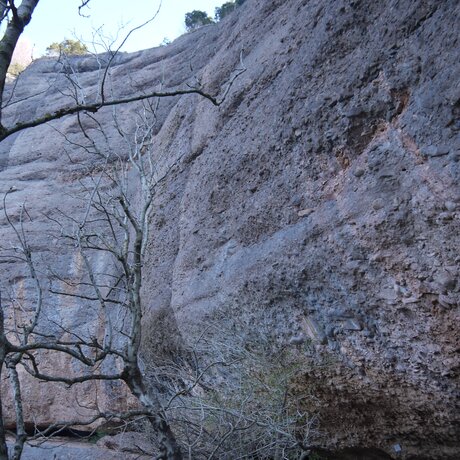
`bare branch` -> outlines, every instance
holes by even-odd
[[[88,425],[101,419],[124,420],[135,415],[146,416],[159,437],[160,459],[176,460],[183,458],[175,430],[186,426],[188,451],[199,447],[203,439],[211,440],[212,447],[206,454],[208,458],[215,458],[237,433],[262,425],[256,419],[259,413],[249,416],[239,408],[221,408],[198,398],[198,404],[194,394],[214,391],[206,377],[222,368],[233,368],[242,358],[220,352],[217,358],[201,365],[195,350],[189,354],[195,362],[189,366],[191,372],[173,366],[154,370],[156,382],[147,383],[140,356],[144,308],[141,289],[155,188],[180,158],[159,172],[155,160],[164,156],[168,152],[153,153],[156,113],[160,99],[195,94],[217,106],[222,104],[236,79],[245,69],[240,55],[241,67],[230,79],[221,97],[208,94],[200,86],[167,91],[159,90],[123,98],[109,96],[110,69],[119,48],[109,58],[103,73],[100,61],[100,95],[96,96],[97,102],[87,104],[76,70],[71,67],[68,93],[75,104],[7,129],[0,124],[0,141],[17,132],[75,114],[82,135],[79,141],[65,135],[70,156],[71,149],[80,149],[97,159],[96,168],[88,170],[90,176],[80,182],[81,188],[76,195],[81,211],[81,215],[72,215],[59,209],[47,218],[56,228],[54,235],[79,258],[75,272],[51,267],[45,273],[46,262],[37,260],[30,246],[24,222],[31,219],[24,204],[20,210],[18,224],[10,218],[7,209],[8,190],[3,199],[6,220],[17,240],[16,256],[24,262],[35,289],[33,301],[27,298],[30,291],[18,301],[12,300],[11,344],[3,330],[3,315],[0,326],[0,373],[3,362],[7,362],[16,405],[18,436],[17,440],[18,452],[23,446],[25,434],[17,366],[21,365],[28,374],[44,382],[64,383],[69,386],[94,381],[123,381],[144,409],[125,414],[109,413],[98,409]],[[95,309],[94,317],[98,322],[96,333],[91,325],[88,332],[62,324],[47,316],[41,284],[47,276],[50,284],[46,297],[60,296],[83,300]],[[95,115],[102,107],[112,107],[115,128],[127,146],[127,152],[115,150],[109,134]],[[62,375],[41,368],[39,361],[42,356],[63,358],[82,371],[69,375]],[[117,119],[116,106],[140,101],[131,133]],[[82,425],[86,421],[74,420],[55,424],[38,434],[44,436],[75,424]],[[210,416],[222,421],[222,429],[208,430],[205,425]],[[273,433],[290,435],[281,423]],[[171,382],[171,386],[164,394],[157,389]],[[21,16],[20,8],[9,13],[15,18]],[[88,5],[91,0],[81,0],[80,10]],[[239,405],[244,406],[251,397],[245,396]],[[267,435],[257,432],[258,436],[265,441]],[[104,254],[103,264],[99,265],[100,253]],[[128,33],[122,43],[126,41],[136,28]],[[85,127],[90,120],[91,130]],[[23,315],[29,322],[24,325]]]
[[[105,85],[108,73],[112,63],[116,56],[132,34],[136,31],[144,27],[150,23],[155,20],[159,13],[162,5],[162,1],[160,0],[157,11],[155,12],[153,16],[143,23],[137,26],[130,30],[117,48],[112,54],[106,66],[100,87],[101,88],[100,92],[101,96],[101,104],[104,104],[105,100]]]
[[[91,0],[81,0],[81,4],[78,8],[79,15],[81,16],[88,17],[82,14],[82,9],[86,7],[87,7]]]
[[[39,117],[31,121],[17,124],[11,128],[0,127],[0,142],[13,134],[24,130],[30,128],[42,125],[51,121],[59,119],[66,116],[84,112],[94,113],[98,112],[101,108],[106,107],[125,104],[138,101],[141,101],[152,98],[167,98],[192,94],[198,95],[208,100],[215,106],[219,106],[224,101],[218,101],[215,97],[210,95],[199,89],[185,89],[181,90],[176,90],[168,92],[153,92],[130,97],[123,98],[106,101],[102,103],[85,104],[61,109],[53,113]]]

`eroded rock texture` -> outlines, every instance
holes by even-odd
[[[291,347],[305,365],[292,387],[299,394],[308,394],[305,407],[319,415],[325,448],[372,447],[403,458],[456,458],[458,454],[459,311],[460,173],[459,3],[455,1],[391,0],[386,2],[298,0],[250,0],[219,25],[206,27],[180,38],[167,47],[121,56],[113,69],[114,91],[120,95],[150,90],[161,82],[168,87],[198,79],[210,93],[226,86],[242,55],[247,71],[237,79],[220,109],[194,95],[160,102],[158,132],[155,141],[160,167],[166,171],[156,196],[144,285],[144,299],[152,315],[165,321],[184,342],[189,343],[206,322],[218,319],[226,329],[237,321],[245,335],[267,339],[276,347]],[[10,196],[18,203],[26,198],[36,218],[32,231],[42,253],[55,257],[46,236],[46,221],[38,212],[50,213],[62,197],[63,184],[71,189],[88,170],[70,162],[64,153],[65,139],[47,126],[23,132],[1,144],[1,192],[13,185],[20,190]],[[16,97],[44,88],[45,93],[9,109],[14,121],[47,112],[66,101],[56,89],[64,80],[52,60],[35,62],[19,84]],[[83,85],[96,85],[98,74],[89,59],[77,61]],[[67,118],[53,125],[69,137],[78,136],[75,119]],[[3,267],[13,284],[23,282],[14,265]],[[130,124],[130,106],[120,107],[119,114]],[[74,271],[76,263],[63,253],[60,261]],[[100,121],[110,127],[111,111],[101,112]],[[56,306],[55,313],[66,319],[65,306]],[[2,220],[2,241],[7,240],[9,231]],[[62,398],[50,404],[61,410]],[[150,339],[158,342],[159,333],[152,332]],[[37,395],[38,413],[43,405]]]

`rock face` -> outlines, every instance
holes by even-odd
[[[161,100],[155,144],[160,168],[167,170],[156,194],[144,283],[144,300],[150,311],[160,313],[186,343],[209,321],[219,320],[225,328],[239,324],[241,333],[271,341],[274,347],[291,347],[305,365],[293,384],[293,392],[310,395],[304,406],[319,416],[323,446],[331,449],[349,447],[377,448],[399,458],[457,458],[460,449],[458,423],[460,268],[460,135],[459,40],[460,6],[457,1],[411,0],[385,2],[298,0],[250,0],[218,25],[205,27],[161,48],[119,56],[112,73],[114,93],[121,95],[150,90],[161,82],[167,88],[198,79],[210,93],[225,87],[242,58],[247,71],[236,80],[219,109],[197,96]],[[57,258],[46,237],[46,215],[63,202],[62,187],[77,187],[79,178],[88,173],[89,157],[70,164],[64,152],[70,147],[56,129],[74,140],[79,136],[75,119],[66,118],[52,125],[25,131],[0,144],[1,193],[14,186],[19,190],[11,195],[12,206],[26,200],[35,220],[31,229],[38,253]],[[41,91],[37,97],[23,100],[8,110],[11,123],[53,110],[67,102],[58,88],[66,81],[51,59],[33,63],[16,88],[16,99]],[[98,79],[97,66],[87,57],[74,62],[88,95],[94,93]],[[66,304],[51,309],[70,322],[98,322],[87,313],[66,313]],[[3,268],[15,290],[27,281],[13,262]],[[105,110],[97,116],[113,134],[114,148],[123,149],[111,124],[111,111]],[[52,403],[37,397],[35,411],[47,406],[61,411],[65,393]],[[58,259],[70,270],[76,270],[76,261],[63,252]],[[122,106],[118,116],[131,124],[131,107]],[[2,220],[2,242],[11,239],[10,230]]]
[[[50,458],[62,460],[93,460],[96,458],[100,460],[145,460],[153,456],[140,453],[131,445],[138,446],[143,444],[141,440],[131,435],[125,434],[124,439],[121,434],[114,438],[109,436],[104,438],[105,443],[98,441],[97,445],[74,440],[70,441],[65,438],[56,438],[50,441],[36,445],[26,445],[21,458],[23,460],[49,460]],[[120,448],[120,441],[129,447]],[[143,452],[151,452],[148,449]]]

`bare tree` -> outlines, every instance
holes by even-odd
[[[0,377],[5,366],[11,383],[16,416],[16,440],[12,459],[19,459],[26,439],[20,381],[17,368],[22,365],[31,375],[42,380],[65,383],[69,385],[94,380],[123,380],[142,404],[155,430],[161,434],[161,458],[180,458],[180,450],[162,411],[157,396],[148,391],[143,380],[138,361],[142,313],[140,293],[142,274],[142,260],[147,239],[148,218],[151,211],[152,195],[156,179],[152,162],[143,157],[152,137],[152,127],[144,116],[144,124],[139,124],[136,131],[134,143],[130,145],[128,166],[123,159],[106,156],[99,180],[88,191],[86,211],[80,222],[73,221],[73,230],[64,235],[79,251],[88,272],[88,279],[84,281],[85,289],[93,289],[89,297],[85,294],[79,295],[80,299],[98,303],[102,312],[106,312],[108,305],[116,305],[127,314],[119,331],[126,340],[118,348],[112,338],[114,332],[110,318],[111,313],[107,314],[106,334],[102,342],[96,337],[81,337],[71,330],[63,330],[71,339],[57,340],[41,332],[44,290],[24,227],[28,212],[25,207],[21,208],[19,223],[15,224],[7,213],[7,193],[4,198],[4,207],[7,219],[17,238],[18,243],[11,256],[19,259],[26,265],[35,287],[34,305],[26,321],[9,330],[5,330],[4,305],[0,303]],[[144,101],[144,113],[152,112],[151,99],[188,94],[198,94],[217,105],[221,102],[200,88],[175,89],[171,91],[154,91],[120,99],[110,98],[106,93],[106,83],[111,65],[119,48],[111,54],[104,68],[97,100],[88,103],[75,96],[73,105],[13,126],[3,126],[1,114],[10,101],[4,102],[5,79],[17,41],[31,19],[39,0],[22,0],[20,4],[14,0],[0,1],[0,21],[6,24],[0,46],[0,141],[16,132],[66,116],[77,115],[80,123],[82,116],[91,118],[101,107]],[[41,349],[64,354],[88,368],[88,372],[77,376],[47,375],[41,371],[37,355]],[[115,279],[112,274],[104,274],[109,281],[100,282],[101,274],[94,272],[88,252],[105,250],[118,262],[120,272]],[[128,171],[131,167],[139,180],[141,201],[138,213],[131,204],[126,185]],[[92,234],[91,217],[97,213],[112,232],[108,238],[102,233]],[[8,458],[0,400],[0,460]],[[101,364],[109,358],[118,365],[118,372],[101,372]],[[101,183],[112,190],[110,197],[102,192]],[[83,131],[85,137],[99,153],[96,143]],[[89,4],[90,0],[82,0],[78,13]],[[116,414],[98,414],[97,418],[113,418]],[[117,414],[118,419],[123,419],[127,414]],[[68,421],[58,426],[69,426]],[[122,45],[133,31],[126,35]],[[53,295],[65,295],[56,291]],[[116,292],[119,300],[113,298]]]
[[[0,336],[3,344],[4,361],[10,371],[10,381],[13,385],[17,420],[17,452],[21,450],[25,436],[19,384],[16,368],[20,364],[33,376],[43,381],[60,382],[71,385],[92,380],[123,380],[141,403],[156,432],[160,434],[160,458],[176,459],[181,457],[177,442],[163,414],[160,402],[156,394],[149,391],[144,382],[138,359],[141,340],[141,324],[143,309],[140,293],[142,278],[142,269],[154,188],[157,180],[151,157],[142,149],[148,149],[152,135],[152,125],[147,123],[136,127],[135,140],[131,145],[127,144],[129,151],[128,164],[118,157],[112,157],[112,150],[102,151],[94,141],[89,142],[93,152],[100,156],[102,170],[93,183],[82,189],[82,198],[86,206],[80,220],[62,213],[59,232],[80,255],[86,271],[86,278],[75,283],[76,293],[70,294],[51,285],[49,293],[56,296],[71,295],[88,304],[90,308],[98,307],[105,321],[103,337],[78,335],[73,330],[61,330],[71,338],[64,340],[49,339],[41,330],[40,316],[43,309],[44,291],[24,229],[25,207],[21,211],[20,223],[17,227],[6,212],[6,219],[16,234],[19,245],[15,249],[15,256],[21,258],[28,267],[29,275],[36,285],[35,308],[28,324],[16,327],[13,334],[20,344],[14,346],[5,335]],[[66,354],[72,359],[84,365],[88,370],[81,375],[51,375],[42,371],[35,351],[44,349]],[[91,260],[93,253],[101,251],[108,254],[113,266],[113,272],[100,273],[95,270]],[[139,185],[139,208],[133,207],[129,194],[134,192],[127,184]],[[119,371],[109,373],[102,371],[104,363],[110,359]],[[56,282],[72,283],[58,273],[52,273]],[[144,107],[146,119],[151,106],[147,103]],[[116,323],[114,309],[122,320]],[[91,140],[89,134],[83,131],[86,140]],[[7,206],[5,195],[5,211]]]
[[[69,386],[90,381],[123,381],[141,404],[142,409],[120,415],[99,410],[96,416],[77,424],[91,424],[97,419],[123,420],[141,414],[147,417],[159,437],[160,459],[182,459],[180,447],[167,419],[158,391],[146,384],[139,361],[141,340],[143,308],[141,296],[142,272],[155,186],[168,172],[157,168],[159,154],[152,149],[157,106],[162,97],[195,93],[212,101],[218,101],[200,89],[188,89],[169,92],[154,92],[130,98],[128,102],[137,102],[135,128],[126,132],[116,113],[116,107],[121,102],[105,98],[104,89],[110,76],[109,69],[111,58],[102,73],[100,96],[106,106],[114,106],[113,124],[125,146],[124,152],[114,151],[102,126],[92,110],[79,111],[86,106],[73,77],[68,79],[75,103],[77,120],[81,131],[81,143],[72,142],[72,149],[81,149],[95,159],[91,165],[97,173],[82,182],[79,198],[85,211],[78,217],[67,215],[66,210],[57,210],[59,218],[50,217],[50,222],[58,226],[57,238],[78,253],[85,269],[85,278],[73,281],[49,266],[52,282],[48,289],[44,288],[41,274],[45,267],[39,267],[27,237],[26,222],[30,218],[25,205],[18,211],[18,223],[13,222],[8,212],[7,193],[4,198],[5,216],[19,243],[11,249],[9,256],[18,259],[24,263],[35,286],[35,293],[27,320],[15,324],[9,332],[0,334],[0,373],[3,364],[7,366],[15,404],[17,430],[13,458],[19,459],[26,439],[20,383],[17,369],[20,365],[32,376],[45,382],[61,382]],[[44,303],[49,296],[74,297],[82,304],[80,308],[98,309],[103,323],[103,334],[83,334],[59,324],[60,338],[49,335],[43,327],[44,317]],[[41,369],[39,356],[43,350],[63,355],[87,369],[76,376],[52,374]],[[107,270],[102,272],[94,267],[95,254],[107,255]],[[245,70],[243,65],[231,78],[220,100],[225,98],[235,79]],[[0,430],[0,444],[6,452],[4,430]],[[96,137],[84,127],[89,123],[96,128]],[[76,422],[64,421],[53,428],[70,426]],[[71,286],[70,292],[58,285]],[[12,301],[9,308],[15,308]]]
[[[245,70],[243,65],[233,74],[220,97],[208,94],[202,87],[177,88],[169,91],[156,90],[123,98],[113,97],[107,89],[115,50],[101,66],[102,74],[97,100],[88,102],[75,91],[72,103],[56,111],[14,126],[2,126],[0,117],[0,141],[16,132],[67,116],[77,116],[83,140],[72,145],[96,157],[93,174],[83,181],[80,195],[83,211],[80,216],[70,216],[63,210],[57,210],[58,216],[49,218],[57,227],[57,238],[78,254],[84,268],[85,277],[73,280],[53,267],[48,267],[51,284],[45,287],[44,267],[40,265],[28,240],[26,227],[30,218],[25,205],[19,210],[17,222],[10,218],[7,203],[9,192],[4,197],[5,216],[18,241],[8,256],[19,259],[27,268],[35,293],[24,318],[5,327],[4,304],[0,304],[0,374],[6,368],[12,390],[16,420],[16,438],[11,458],[19,460],[27,437],[18,369],[22,368],[33,377],[45,382],[59,382],[70,386],[93,381],[123,381],[140,403],[137,409],[125,412],[112,412],[100,408],[88,419],[58,421],[33,437],[42,437],[76,424],[92,426],[99,420],[123,421],[140,416],[146,417],[158,437],[159,459],[181,459],[185,452],[191,459],[198,451],[206,458],[243,458],[247,455],[274,455],[284,459],[295,447],[305,450],[311,423],[298,408],[289,403],[287,379],[277,384],[274,402],[265,406],[258,396],[239,387],[226,392],[206,379],[218,368],[230,368],[241,377],[247,368],[255,369],[260,356],[255,359],[234,344],[210,342],[205,350],[191,349],[190,356],[194,357],[187,366],[152,367],[148,381],[140,357],[144,309],[141,293],[143,267],[155,188],[169,170],[158,168],[159,153],[152,150],[157,104],[161,98],[191,94],[197,94],[217,106],[222,103],[236,78]],[[76,298],[82,308],[97,309],[103,331],[83,333],[62,324],[56,324],[59,334],[49,334],[44,326],[47,320],[43,312],[50,296]],[[16,43],[38,2],[24,0],[19,8],[10,0],[0,3],[0,17],[9,23],[0,45],[0,91],[3,95],[6,72]],[[108,140],[95,114],[103,107],[114,107],[113,123],[125,146],[125,152],[114,151],[110,144],[101,145],[101,139]],[[44,370],[39,356],[43,351],[56,355],[64,355],[83,370],[75,375],[64,375]],[[116,114],[116,106],[136,102],[136,125],[133,131],[125,131]],[[272,392],[273,388],[260,378],[255,386],[254,374],[245,376],[260,395]],[[8,459],[0,400],[0,460]],[[101,270],[94,262],[100,252],[106,255],[105,269]],[[87,121],[93,125],[100,136],[96,139],[85,127]],[[10,301],[7,307],[14,310],[14,301]],[[81,2],[80,9],[88,4],[87,0]],[[78,89],[70,77],[71,88]],[[168,391],[161,393],[166,381]],[[198,358],[202,354],[210,359]]]

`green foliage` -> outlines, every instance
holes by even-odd
[[[236,3],[232,2],[226,2],[220,7],[216,7],[215,12],[215,20],[218,21],[222,20],[222,19],[230,13],[234,11],[236,7]]]
[[[206,12],[198,10],[191,11],[193,12],[186,13],[185,18],[185,23],[187,31],[195,30],[205,25],[212,24],[214,21],[208,16]]]
[[[245,1],[246,0],[235,0],[233,1],[229,1],[225,3],[220,7],[216,7],[215,12],[215,20],[218,21],[222,20],[225,17],[232,12],[238,7],[242,5]]]
[[[59,56],[63,54],[68,55],[83,55],[88,53],[88,49],[85,44],[82,43],[78,40],[66,39],[59,43],[55,42],[50,45],[46,50],[46,54],[50,56],[55,55]]]
[[[23,65],[18,63],[14,63],[10,65],[8,69],[8,74],[12,76],[13,77],[18,77],[20,73],[21,73],[25,70],[26,66]]]
[[[185,23],[187,31],[191,31],[214,22],[207,14],[205,11],[195,10],[191,12],[185,14]],[[219,21],[235,10],[235,9],[243,4],[246,0],[233,0],[226,2],[219,7],[215,7],[215,21]]]

